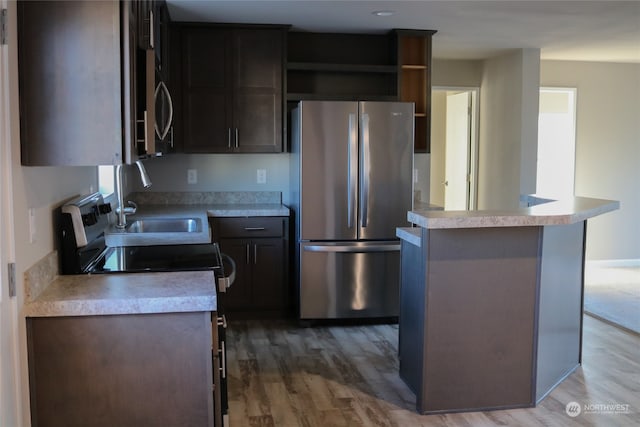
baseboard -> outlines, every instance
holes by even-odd
[[[607,260],[586,260],[586,268],[596,268],[619,267],[640,267],[640,259],[611,259]]]

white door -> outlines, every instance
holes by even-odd
[[[541,88],[539,100],[538,147],[536,193],[541,196],[553,199],[560,199],[574,196],[575,166],[575,158],[576,88]]]
[[[445,210],[465,210],[469,208],[469,167],[471,132],[470,108],[471,96],[470,92],[447,93],[446,104],[446,138],[445,161]]]

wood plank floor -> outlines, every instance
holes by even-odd
[[[583,365],[563,382],[536,408],[497,411],[424,416],[415,413],[415,397],[398,376],[397,341],[397,325],[342,326],[301,328],[296,323],[280,321],[230,321],[227,337],[230,423],[231,427],[392,426],[402,427],[435,426],[640,426],[640,338],[586,315],[584,325]],[[568,416],[564,409],[570,401],[581,404],[582,412],[575,417]],[[626,406],[618,407],[618,413],[603,413],[603,408],[595,406],[606,404],[628,405],[628,413],[623,413]]]

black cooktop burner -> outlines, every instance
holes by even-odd
[[[92,264],[87,267],[86,273],[148,272],[178,271],[189,270],[216,270],[221,268],[221,258],[217,244],[211,244],[170,245],[162,246],[107,247],[103,253]]]

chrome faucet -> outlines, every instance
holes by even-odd
[[[122,187],[122,176],[123,164],[118,164],[115,169],[116,179],[116,190],[118,201],[118,207],[116,208],[117,220],[116,227],[122,229],[126,228],[126,215],[135,214],[138,206],[132,201],[127,202],[130,206],[124,208],[124,197]],[[148,189],[152,184],[144,166],[140,160],[135,162],[135,164],[138,168],[143,186]]]

